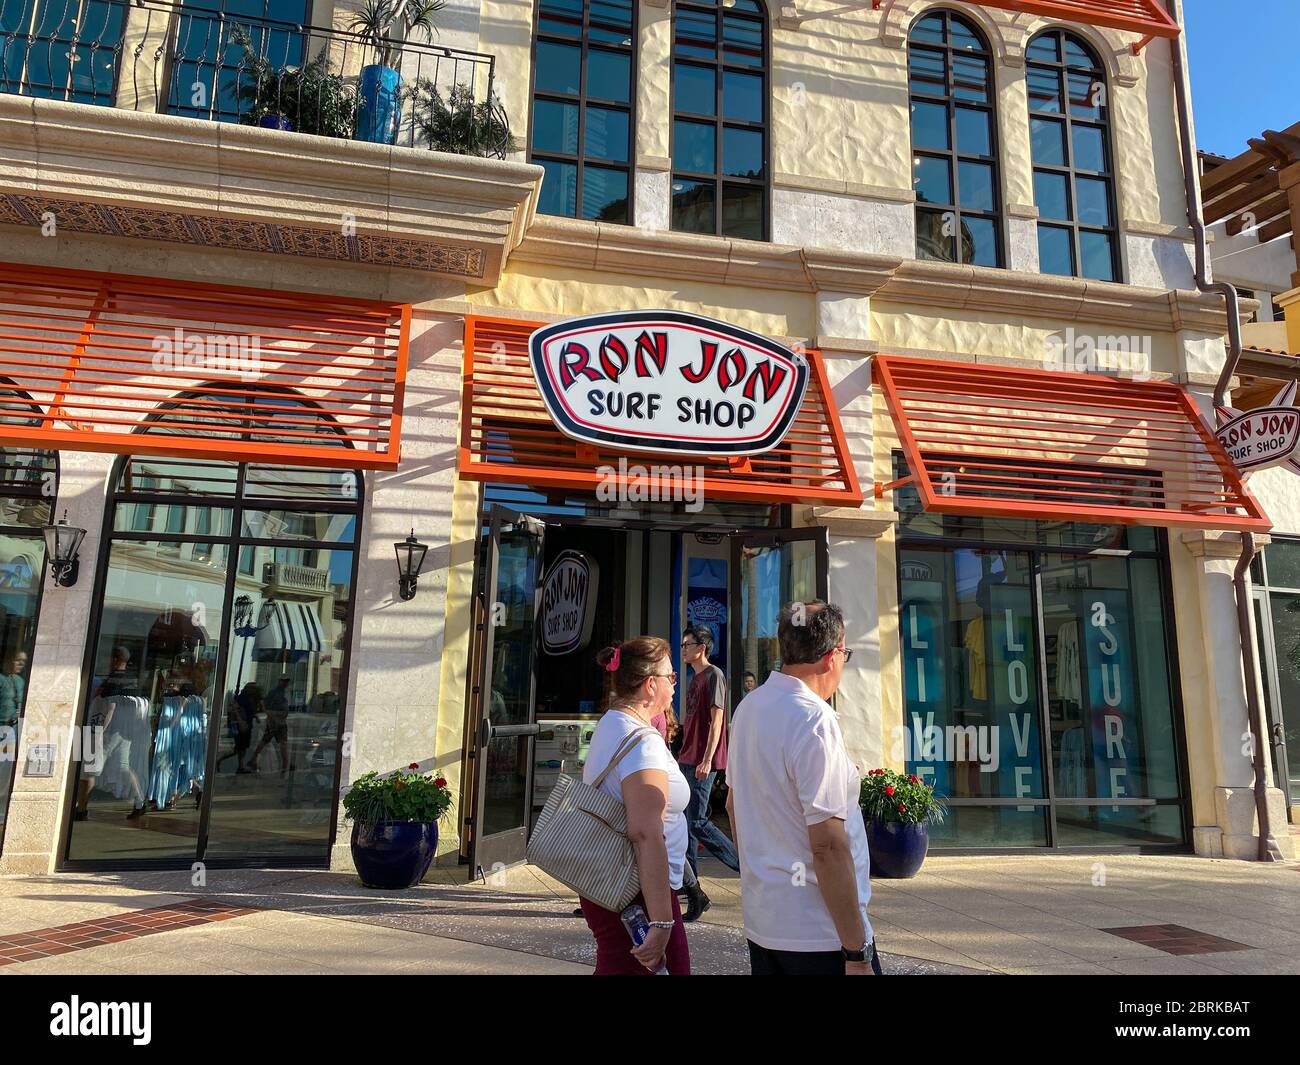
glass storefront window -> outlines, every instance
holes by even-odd
[[[101,562],[101,607],[95,620],[93,673],[85,695],[83,721],[100,741],[84,753],[75,792],[68,860],[106,863],[265,859],[326,860],[333,832],[339,770],[337,757],[345,698],[360,497],[358,474],[346,471],[143,458],[124,459],[109,505],[107,542]]]
[[[968,848],[1180,844],[1185,837],[1163,580],[1156,530],[926,514],[910,486],[898,492],[900,613],[904,705],[903,762],[952,803],[950,821],[933,833],[936,845]]]

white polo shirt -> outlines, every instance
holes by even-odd
[[[777,672],[742,700],[734,714],[726,780],[732,792],[741,869],[742,906],[746,938],[771,950],[810,952],[838,950],[842,945],[816,882],[808,827],[835,817],[844,821],[857,875],[857,890],[868,942],[874,937],[866,915],[870,891],[868,846],[859,802],[861,773],[846,754],[837,716],[830,706],[799,679]]]

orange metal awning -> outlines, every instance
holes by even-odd
[[[397,465],[410,317],[410,305],[0,263],[0,381],[31,398],[30,402],[0,388],[0,442],[18,446],[131,454],[154,454],[353,468],[389,468]]]
[[[1144,40],[1134,48],[1139,50],[1154,37],[1174,38],[1179,35],[1180,29],[1159,0],[981,0],[982,6],[1078,23],[1134,32],[1143,35]],[[873,6],[879,10],[884,0],[873,0]]]
[[[591,491],[606,482],[599,467],[617,471],[623,452],[579,443],[561,433],[547,412],[530,367],[528,341],[540,323],[483,317],[467,317],[465,325],[462,413],[458,471],[466,479],[529,485],[539,488]],[[692,465],[703,467],[702,488],[706,498],[773,503],[797,502],[857,505],[863,498],[819,352],[806,351],[811,373],[804,401],[787,436],[776,448],[759,456],[712,459],[708,457],[647,455],[640,461],[647,466]]]
[[[978,366],[959,362],[876,356],[872,373],[890,409],[913,483],[927,512],[1090,522],[1266,531],[1271,525],[1185,389],[1171,383],[1124,380],[1100,375]],[[877,486],[877,495],[899,483]]]

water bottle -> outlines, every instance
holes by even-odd
[[[638,903],[633,903],[620,913],[620,917],[624,926],[635,945],[639,946],[643,944],[650,929],[648,916],[644,908]],[[669,975],[665,964],[661,964],[655,975]]]

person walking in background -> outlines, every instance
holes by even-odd
[[[753,672],[745,671],[742,682],[743,694],[748,694],[757,688],[757,680],[756,676]]]
[[[249,763],[252,772],[258,772],[257,762],[262,751],[270,742],[274,741],[280,754],[281,768],[281,777],[287,775],[289,768],[288,738],[289,690],[291,679],[288,675],[283,675],[275,688],[266,695],[263,704],[266,713],[265,730],[261,740]]]
[[[681,769],[691,788],[691,800],[687,815],[689,839],[686,859],[698,877],[697,852],[700,843],[733,871],[738,871],[739,863],[733,842],[709,819],[709,802],[717,772],[727,768],[727,731],[726,722],[727,680],[722,670],[707,659],[714,645],[711,631],[705,625],[686,629],[681,644],[682,661],[692,672],[693,676],[684,701],[685,711],[682,742],[678,757]],[[710,900],[699,887],[690,897],[686,920],[694,921],[710,906]]]
[[[852,652],[845,645],[843,614],[837,606],[819,600],[788,605],[780,613],[778,636],[783,666],[737,706],[730,754],[728,809],[740,856],[743,921],[754,975],[868,975],[879,971],[867,908],[870,896],[869,853],[859,802],[861,775],[846,753],[837,715],[829,704]]]
[[[670,712],[676,682],[668,642],[656,637],[641,636],[604,649],[595,657],[606,673],[610,696],[607,709],[594,730],[583,772],[583,780],[590,785],[603,775],[599,789],[624,803],[628,838],[634,846],[641,887],[637,900],[647,913],[651,925],[642,944],[636,947],[618,914],[582,897],[579,902],[597,945],[595,975],[650,975],[664,965],[670,975],[690,975],[689,953],[676,891],[681,887],[687,836],[684,813],[691,793],[658,730],[651,724],[658,715]]]
[[[232,756],[236,759],[236,774],[246,774],[252,771],[244,764],[250,746],[254,721],[257,715],[266,709],[260,686],[255,682],[249,681],[238,694],[234,696],[230,703],[228,724],[234,739],[234,750],[220,758],[217,763],[217,769]]]

